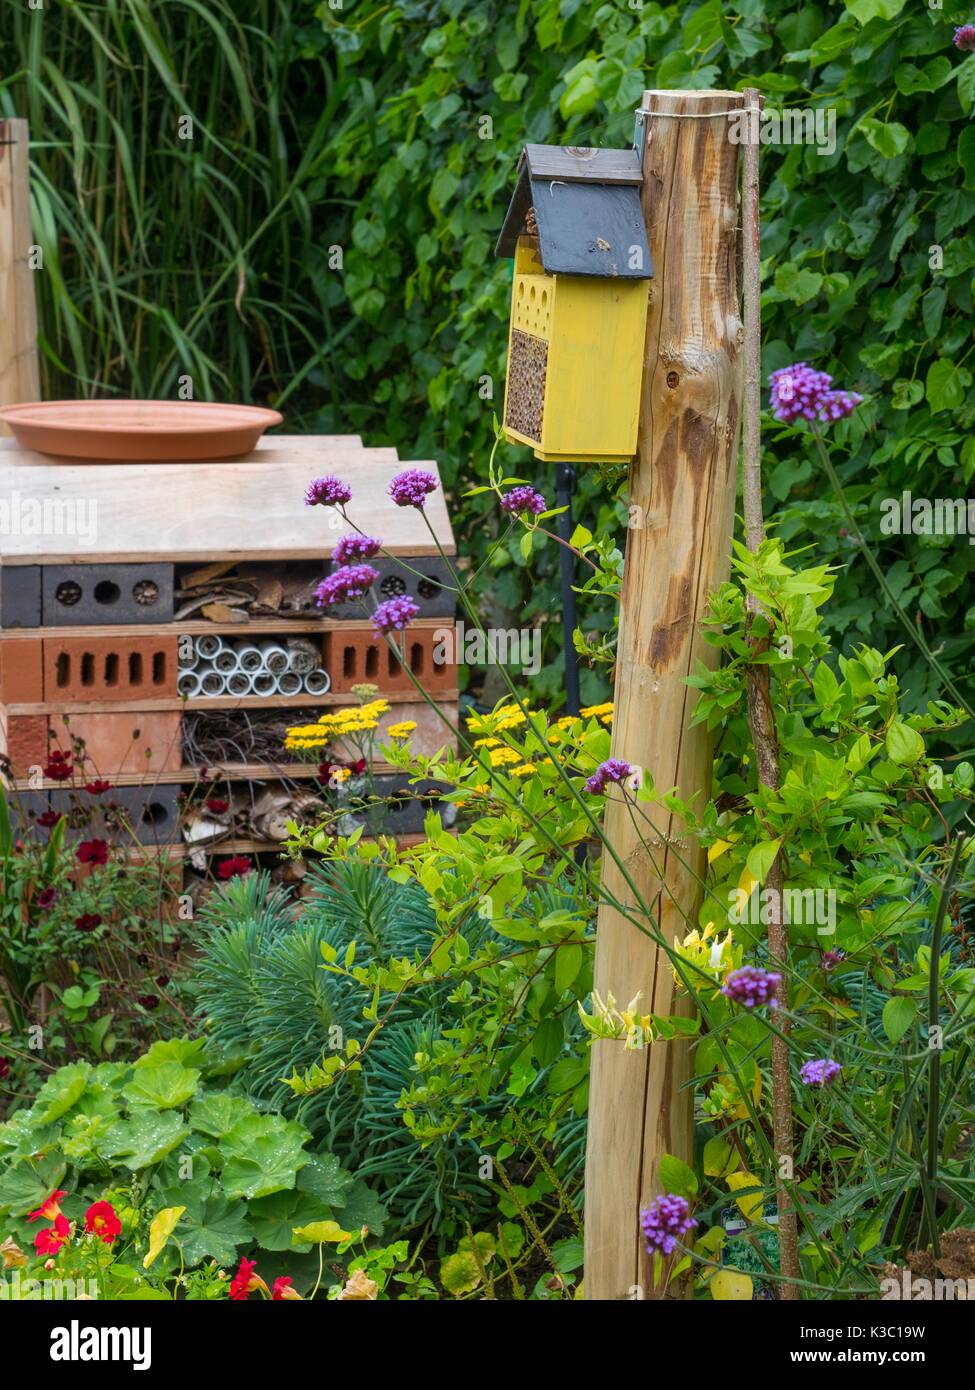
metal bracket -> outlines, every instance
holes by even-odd
[[[636,110],[633,143],[633,147],[642,158],[645,146],[646,120],[647,112],[641,107]]]

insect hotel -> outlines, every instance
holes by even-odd
[[[496,248],[496,255],[514,260],[503,430],[509,442],[530,445],[539,459],[558,462],[626,462],[636,449],[651,260],[640,199],[641,159],[635,150],[601,150],[529,144],[520,157],[516,186]]]
[[[365,449],[357,436],[265,436],[244,456],[223,462],[71,461],[27,448],[12,439],[0,440],[0,498],[10,510],[0,571],[0,755],[19,835],[44,835],[53,813],[68,812],[72,788],[105,780],[104,802],[119,804],[137,841],[205,868],[208,855],[261,854],[287,837],[286,821],[318,825],[324,812],[319,758],[302,763],[285,750],[287,729],[373,697],[389,703],[373,739],[377,750],[390,724],[412,722],[411,748],[427,754],[453,742],[449,728],[418,694],[410,672],[456,726],[457,684],[452,642],[454,600],[445,565],[419,511],[395,505],[386,489],[402,467],[393,448]],[[336,541],[357,527],[381,538],[395,559],[377,558],[376,600],[408,595],[420,610],[407,631],[396,635],[408,671],[374,629],[362,605],[353,603],[321,612],[314,596]],[[424,788],[375,760],[371,782],[378,795],[395,795],[381,830],[410,839],[423,829]],[[352,489],[346,522],[333,507],[302,505],[308,483],[321,474],[339,475]],[[441,488],[427,498],[425,513],[446,555],[456,549]],[[374,697],[355,692],[363,685],[375,687]]]

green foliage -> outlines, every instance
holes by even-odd
[[[314,1281],[318,1266],[311,1239],[294,1239],[293,1230],[315,1222],[334,1221],[346,1232],[357,1233],[363,1226],[380,1236],[386,1212],[363,1180],[346,1171],[332,1154],[313,1145],[310,1133],[295,1121],[259,1111],[246,1096],[213,1085],[203,1042],[184,1039],[156,1044],[132,1065],[76,1063],[51,1074],[29,1109],[20,1110],[0,1128],[0,1232],[27,1247],[39,1228],[25,1219],[56,1188],[65,1190],[64,1214],[83,1227],[86,1208],[106,1196],[123,1216],[123,1233],[112,1259],[143,1264],[143,1256],[151,1253],[152,1283],[174,1278],[185,1274],[211,1263],[230,1267],[244,1254],[273,1251],[277,1272],[291,1274],[303,1287]],[[153,1255],[149,1229],[158,1211],[178,1209],[180,1214],[164,1247]],[[128,1297],[132,1276],[98,1268],[107,1297]]]

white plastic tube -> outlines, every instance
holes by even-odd
[[[226,676],[222,673],[215,670],[208,670],[201,677],[201,693],[205,696],[213,697],[222,695],[226,693]]]
[[[257,646],[251,645],[241,645],[236,654],[240,671],[253,672],[261,670],[264,664],[263,654]]]
[[[276,685],[275,677],[267,671],[259,671],[251,674],[251,690],[254,695],[263,696],[269,696],[275,693]]]
[[[275,677],[278,694],[285,696],[298,695],[302,688],[302,677],[294,671],[288,671],[280,674]]]
[[[238,657],[235,651],[230,647],[225,645],[216,655],[213,660],[213,666],[218,671],[228,674],[239,669]]]
[[[206,633],[198,637],[196,641],[196,649],[199,656],[207,661],[212,661],[224,647],[224,643],[219,635]]]
[[[178,655],[177,660],[179,669],[190,671],[196,669],[199,664],[200,658],[195,642],[188,641],[184,635],[177,639],[177,647]]]
[[[331,683],[329,673],[322,668],[312,671],[303,677],[303,688],[309,695],[323,695],[329,691]]]
[[[199,696],[201,687],[201,677],[195,670],[182,670],[177,677],[177,691],[180,696],[191,698]]]
[[[265,669],[275,675],[282,673],[288,669],[289,655],[286,649],[280,644],[269,641],[259,644]]]
[[[226,691],[227,695],[243,696],[250,695],[252,688],[252,678],[250,673],[238,670],[228,674],[226,678]]]

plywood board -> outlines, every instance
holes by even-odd
[[[28,156],[29,143],[28,122],[22,119],[0,120],[0,406],[35,401],[40,398],[36,316],[33,277],[28,258],[32,241],[30,209]],[[7,431],[0,421],[0,436]]]
[[[437,553],[437,546],[421,514],[412,507],[397,507],[387,493],[390,480],[404,468],[416,466],[438,475],[437,463],[406,464],[398,460],[395,450],[334,443],[317,450],[306,443],[290,455],[286,436],[265,442],[243,461],[205,464],[114,464],[70,463],[20,449],[13,440],[0,440],[0,511],[3,524],[3,564],[148,561],[157,560],[208,562],[228,559],[324,559],[350,525],[332,508],[304,506],[303,496],[310,479],[324,473],[336,474],[349,484],[354,496],[345,510],[354,525],[381,538],[392,553],[417,556]],[[426,514],[440,544],[448,554],[455,550],[442,487],[427,499]]]

